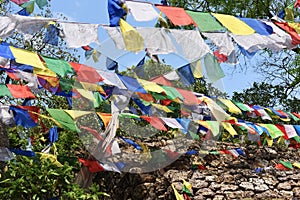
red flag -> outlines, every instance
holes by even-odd
[[[74,69],[76,73],[77,77],[77,80],[81,81],[79,82],[83,82],[96,83],[102,81],[103,79],[95,69],[91,67],[81,64],[73,62],[70,62],[70,64]]]
[[[163,6],[157,5],[155,6],[166,15],[170,20],[173,24],[177,26],[194,24],[196,27],[197,25],[194,21],[186,12],[183,8],[167,6]]]
[[[164,123],[160,118],[156,117],[141,116],[141,118],[147,121],[148,122],[154,127],[160,130],[167,131],[167,129],[164,124]]]
[[[80,158],[78,158],[78,161],[82,163],[83,165],[87,167],[90,172],[94,173],[102,171],[104,171],[104,168],[100,165],[98,161],[94,160],[88,160]]]
[[[280,163],[281,164],[276,164],[275,167],[276,169],[283,170],[290,170],[282,164]]]
[[[14,98],[28,98],[32,99],[36,98],[34,94],[33,94],[28,86],[17,85],[13,84],[7,84],[7,86],[11,93]]]

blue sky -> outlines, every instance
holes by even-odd
[[[60,13],[64,14],[70,21],[90,23],[103,24],[108,24],[107,4],[107,0],[51,0],[50,2],[52,10],[57,16]],[[241,70],[241,68],[247,67],[242,64],[238,66],[229,65],[221,64],[221,66],[224,71],[226,75],[223,79],[215,85],[221,90],[228,93],[230,95],[235,91],[241,92],[242,90],[251,86],[253,81],[260,81],[259,77],[252,71],[251,67],[247,70]],[[130,55],[126,54],[117,60],[125,66],[129,66],[137,64],[142,57],[143,57],[143,53],[140,53],[136,55]],[[118,52],[114,51],[111,51],[111,45],[113,44],[107,41],[108,37],[105,32],[101,31],[99,33],[100,42],[104,42],[101,45],[102,50],[108,50],[107,54],[113,53],[112,57],[117,56],[118,58]],[[152,27],[156,22],[144,23],[138,23],[130,16],[128,16],[127,21],[132,25],[137,27],[140,26],[145,26]],[[176,65],[173,67],[177,68],[181,66],[186,64],[185,61],[179,58],[175,58],[175,63],[174,61],[174,57],[171,59],[165,61],[169,64]],[[257,59],[254,58],[250,59],[244,60],[249,63],[254,64]],[[160,0],[152,0],[147,2],[160,3]],[[94,65],[88,62],[85,64]]]

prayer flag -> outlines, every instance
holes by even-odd
[[[42,56],[43,60],[45,61],[48,68],[56,73],[60,76],[63,77],[67,75],[68,74],[74,74],[74,70],[73,69],[69,63],[70,62],[64,61],[66,60],[61,60],[44,56]]]
[[[142,2],[126,1],[126,5],[128,6],[129,10],[129,11],[133,16],[135,20],[141,22],[146,21],[150,21],[155,19],[159,17],[159,15],[157,12],[150,3],[146,2]]]
[[[257,33],[261,35],[269,35],[273,34],[273,28],[265,23],[256,19],[248,18],[238,18],[244,22],[256,31],[256,33]]]
[[[204,58],[204,63],[208,78],[213,82],[215,82],[220,79],[224,77],[225,77],[225,75],[222,69],[216,59],[212,54],[208,53]]]
[[[110,26],[112,27],[119,26],[119,22],[122,17],[126,15],[126,11],[123,8],[123,3],[119,0],[108,0],[108,10]]]
[[[178,191],[176,189],[172,183],[171,187],[172,186],[175,196],[176,200],[183,200],[185,199],[181,196],[183,195],[180,195]]]
[[[65,111],[57,109],[53,109],[47,108],[47,112],[51,115],[54,120],[59,123],[58,125],[62,126],[62,127],[72,131],[79,132],[79,130],[74,121]]]
[[[55,25],[51,24],[50,24],[47,29],[45,36],[43,39],[43,42],[46,43],[57,46],[59,41],[59,30]]]
[[[225,28],[220,24],[212,17],[210,13],[192,11],[186,10],[187,14],[191,16],[192,18],[196,23],[201,32],[216,32],[225,30]]]
[[[183,26],[192,24],[196,25],[196,24],[192,18],[187,14],[183,8],[167,6],[163,6],[157,5],[155,6],[166,15],[174,25],[179,26]]]
[[[188,64],[186,65],[181,67],[177,69],[177,71],[180,77],[183,84],[183,85],[188,86],[192,85],[195,81],[191,68],[190,64]]]
[[[78,161],[88,168],[89,172],[95,173],[98,172],[104,171],[104,169],[99,163],[97,160],[89,160],[81,158],[78,158]]]
[[[13,97],[9,90],[6,86],[7,85],[1,84],[0,85],[0,96],[4,96]]]
[[[231,15],[220,14],[212,13],[213,16],[217,18],[218,21],[222,23],[223,27],[224,26],[230,31],[234,34],[239,35],[249,35],[255,33],[255,30],[250,27],[245,23],[236,17],[235,17]]]
[[[36,98],[34,94],[33,94],[28,86],[17,85],[11,84],[7,84],[7,86],[10,92],[14,98],[29,98],[33,99]]]
[[[81,82],[96,83],[102,81],[103,79],[95,69],[86,65],[81,64],[73,62],[70,62],[71,67],[72,66],[76,73],[76,79]]]
[[[141,116],[141,118],[145,120],[151,124],[151,125],[159,130],[167,131],[167,129],[164,124],[162,120],[160,118],[156,117]]]
[[[122,19],[120,19],[120,27],[125,45],[125,49],[129,51],[137,52],[143,50],[144,48],[144,39],[140,33],[131,26],[125,21]]]
[[[29,111],[20,107],[14,106],[10,106],[10,110],[12,110],[14,117],[15,124],[18,126],[22,126],[28,129],[33,127],[37,126],[37,121],[33,119],[30,115]]]

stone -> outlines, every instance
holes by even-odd
[[[280,194],[285,198],[292,198],[293,196],[293,191],[280,190]]]
[[[293,191],[293,195],[296,197],[300,197],[300,187],[294,187],[292,191]]]
[[[241,182],[239,186],[247,190],[254,190],[254,187],[252,183],[248,182],[242,182],[242,184]]]
[[[284,183],[279,183],[277,187],[277,189],[282,190],[290,190],[291,188],[291,186],[289,182],[282,182]]]
[[[215,191],[220,189],[221,188],[221,184],[213,182],[212,182],[209,187],[211,189]]]
[[[198,170],[194,172],[191,178],[192,180],[197,179],[205,179],[205,177],[206,175],[202,173],[203,172]]]
[[[171,181],[169,182],[174,182],[181,181],[183,179],[187,179],[188,175],[188,171],[171,170],[168,170],[164,175],[164,177],[168,179],[169,180]]]
[[[193,187],[194,188],[198,189],[205,188],[208,186],[208,182],[200,180],[198,180],[196,181],[192,183],[191,183]]]
[[[233,176],[229,174],[225,174],[223,177],[223,182],[226,183],[233,183],[234,181],[234,177]]]
[[[254,184],[255,185],[260,185],[264,183],[264,180],[260,178],[250,178],[249,181],[250,182]]]
[[[259,184],[261,185],[256,185],[254,189],[256,191],[260,192],[268,190],[270,188],[265,184]]]
[[[195,196],[200,195],[207,197],[213,197],[215,195],[215,191],[214,193],[211,189],[207,188],[201,188],[203,189],[199,189],[195,194]]]
[[[221,191],[233,191],[238,189],[238,186],[234,185],[222,185],[221,187]]]
[[[215,195],[213,199],[214,200],[223,200],[225,197],[222,195]]]
[[[268,185],[272,185],[272,186],[276,185],[279,181],[273,176],[269,176],[267,177],[263,177],[264,182]]]
[[[217,177],[215,176],[206,176],[205,179],[205,181],[207,181],[211,182],[216,181]]]

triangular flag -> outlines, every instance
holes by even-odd
[[[125,21],[122,19],[120,19],[120,27],[125,45],[126,50],[136,52],[140,51],[144,49],[144,40],[140,33],[138,32],[131,26]]]

